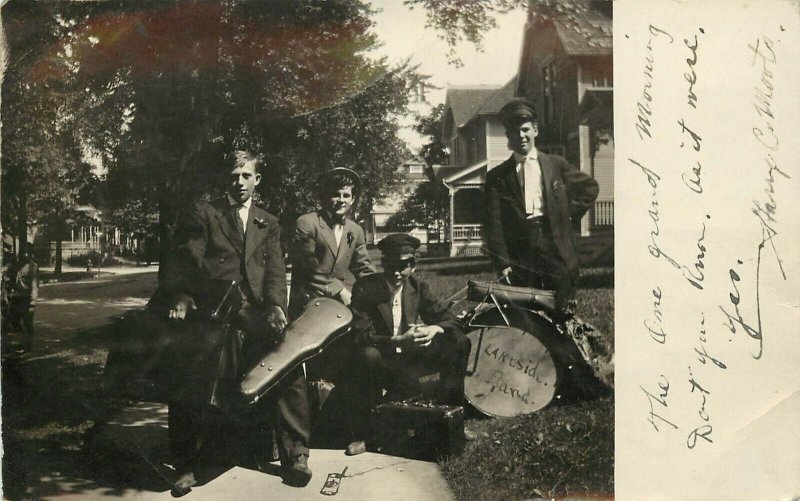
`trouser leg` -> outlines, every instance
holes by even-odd
[[[566,265],[560,254],[548,225],[532,224],[530,229],[529,254],[524,261],[528,264],[527,269],[516,268],[512,274],[512,284],[517,285],[555,291],[556,295],[556,309],[558,314],[573,310],[575,296],[577,272]]]
[[[442,362],[441,377],[441,388],[439,397],[439,401],[444,404],[451,405],[462,405],[464,400],[464,380],[471,346],[471,342],[464,334],[459,332],[454,334],[451,344]]]
[[[342,426],[351,439],[363,439],[371,434],[370,423],[370,411],[381,402],[383,390],[389,382],[387,378],[388,368],[384,359],[379,350],[373,347],[353,347],[348,358],[348,371],[341,371],[334,382],[337,402],[342,410],[341,416],[336,416],[341,419]]]
[[[203,436],[206,426],[204,413],[196,406],[186,402],[173,401],[168,404],[168,433],[170,447],[176,469],[181,470],[193,470],[197,465],[201,448],[203,444]]]
[[[31,350],[33,345],[34,331],[34,312],[30,305],[30,301],[25,306],[22,316],[22,322],[21,322],[23,341],[23,346],[25,350]]]
[[[285,380],[276,388],[272,391],[276,392],[277,429],[281,459],[285,462],[302,454],[309,455],[310,423],[308,392],[306,380],[301,367],[299,367],[286,376]]]

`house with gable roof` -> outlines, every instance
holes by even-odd
[[[504,128],[498,117],[499,110],[513,95],[516,84],[515,78],[503,86],[452,86],[447,88],[443,129],[443,139],[450,153],[450,164],[446,166],[437,166],[433,168],[437,179],[441,180],[448,189],[450,196],[450,256],[480,255],[482,246],[483,198],[483,188],[486,172],[504,161],[512,154],[508,147]]]

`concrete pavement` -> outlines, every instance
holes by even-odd
[[[185,497],[189,500],[235,500],[240,501],[270,499],[293,500],[325,499],[354,500],[450,500],[454,498],[436,463],[420,461],[371,453],[348,457],[342,450],[312,449],[309,464],[314,474],[310,483],[305,488],[293,488],[282,483],[278,461],[264,466],[264,472],[237,466],[224,471],[205,470],[201,484]],[[51,496],[43,495],[42,499],[72,500],[106,499],[110,496],[126,499],[172,499],[169,489],[176,474],[169,463],[167,443],[167,410],[164,404],[141,402],[127,407],[113,420],[105,425],[86,445],[88,452],[101,462],[114,461],[116,470],[130,475],[149,475],[149,479],[138,478],[138,487],[119,486],[111,491],[107,486],[81,484],[79,489],[72,489],[69,480],[65,480],[61,491]],[[346,471],[335,496],[327,496],[320,493],[329,473],[340,473]]]
[[[169,464],[166,405],[157,403],[130,403],[110,421],[101,426],[79,446],[75,444],[61,450],[57,439],[42,450],[26,452],[40,461],[34,480],[20,482],[22,498],[71,500],[102,499],[171,499],[170,488],[176,474]],[[315,475],[305,488],[293,488],[282,483],[278,462],[265,465],[262,472],[238,466],[225,470],[201,472],[201,483],[184,499],[193,500],[232,500],[240,501],[268,499],[293,500],[318,499],[369,500],[451,500],[453,496],[437,464],[372,453],[349,457],[342,450],[312,449],[309,464]],[[104,324],[114,315],[131,308],[141,307],[154,286],[153,276],[131,274],[156,271],[156,267],[130,267],[106,269],[114,274],[46,286],[36,318],[38,342],[45,346]],[[329,473],[341,473],[347,468],[336,496],[326,496],[320,493]]]

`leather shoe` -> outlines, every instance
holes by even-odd
[[[308,466],[308,455],[299,455],[294,460],[290,466],[284,469],[283,480],[288,485],[296,487],[302,487],[308,484],[312,476],[312,472]]]
[[[365,441],[362,440],[358,441],[354,441],[349,444],[344,452],[348,456],[352,456],[361,454],[366,452],[366,446]]]
[[[171,493],[173,497],[181,497],[191,492],[191,488],[197,484],[193,471],[186,471],[180,475],[173,485]]]

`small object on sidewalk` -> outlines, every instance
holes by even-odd
[[[362,440],[354,441],[349,444],[346,449],[345,452],[346,455],[351,456],[358,455],[366,452],[366,443]]]
[[[329,473],[325,482],[320,492],[323,495],[332,496],[337,494],[341,483],[342,478],[344,478],[347,468],[346,466],[341,473]]]

